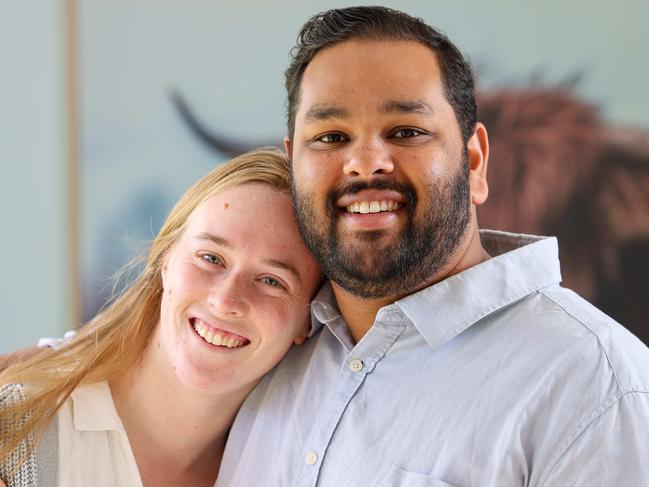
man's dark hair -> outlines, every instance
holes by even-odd
[[[446,97],[454,111],[465,143],[473,133],[477,119],[474,82],[471,68],[455,45],[443,34],[426,24],[423,20],[389,8],[374,6],[364,6],[329,10],[315,15],[305,23],[298,36],[296,45],[291,51],[291,62],[285,73],[285,84],[287,92],[287,119],[289,136],[292,140],[294,134],[296,113],[299,102],[301,81],[306,68],[316,54],[322,49],[344,41],[353,39],[415,41],[429,47],[437,56],[441,71]]]

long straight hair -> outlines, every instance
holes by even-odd
[[[57,350],[45,349],[29,360],[12,366],[0,374],[0,386],[7,384],[21,384],[24,389],[24,400],[0,409],[0,425],[11,425],[0,440],[0,466],[33,432],[35,439],[46,429],[61,406],[77,386],[113,379],[124,374],[137,364],[159,319],[162,288],[161,270],[165,256],[181,235],[189,217],[196,207],[214,195],[228,188],[248,183],[264,183],[278,191],[290,194],[289,165],[287,158],[276,148],[262,148],[239,156],[217,167],[188,190],[171,211],[151,246],[144,268],[135,281],[109,305],[79,331],[74,339]],[[23,454],[22,463],[28,457]]]

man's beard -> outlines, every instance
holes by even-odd
[[[326,276],[349,293],[364,299],[380,298],[407,295],[421,288],[443,268],[458,248],[470,220],[470,192],[468,180],[468,165],[466,155],[458,173],[451,179],[441,179],[428,185],[422,201],[418,201],[414,187],[387,179],[379,179],[369,182],[357,182],[331,192],[328,197],[325,219],[318,219],[314,211],[316,203],[311,195],[299,193],[293,181],[292,194],[299,227],[306,244],[321,266]],[[337,210],[335,202],[344,194],[354,194],[365,189],[378,189],[399,191],[406,199],[407,224],[393,244],[378,246],[384,231],[357,232],[356,242],[345,241],[345,236],[339,236],[336,230]],[[415,210],[418,206],[419,214],[415,219]],[[365,241],[365,245],[357,245],[361,239]]]

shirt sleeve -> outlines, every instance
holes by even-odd
[[[649,392],[645,391],[626,392],[614,403],[591,421],[565,450],[551,467],[538,486],[544,487],[575,486],[601,486],[634,487],[649,486]]]

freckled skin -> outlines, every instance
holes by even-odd
[[[181,238],[168,253],[162,271],[164,293],[161,305],[160,324],[154,333],[161,343],[161,349],[153,358],[162,374],[166,368],[171,378],[194,390],[221,394],[240,393],[253,387],[258,379],[281,359],[292,343],[306,333],[310,301],[321,280],[319,268],[301,240],[293,215],[290,196],[262,184],[246,184],[225,190],[198,206],[190,216]],[[197,316],[212,326],[244,337],[249,341],[244,347],[229,350],[208,344],[196,333],[191,323]],[[297,270],[297,276],[267,262],[280,262]],[[217,236],[218,240],[208,239],[205,235]]]

